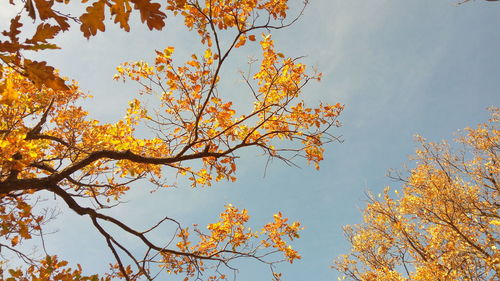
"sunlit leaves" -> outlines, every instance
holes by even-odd
[[[401,193],[395,190],[396,198],[390,195],[390,189],[386,188],[378,200],[372,195],[364,213],[364,224],[346,227],[346,235],[352,245],[352,252],[336,261],[335,267],[349,279],[361,280],[495,280],[500,276],[499,263],[500,253],[497,248],[500,242],[500,229],[494,221],[498,218],[499,208],[497,201],[500,196],[499,181],[500,169],[498,156],[499,148],[498,109],[492,109],[492,117],[488,123],[479,125],[476,129],[468,128],[458,137],[458,142],[464,145],[465,151],[453,151],[447,143],[430,143],[418,136],[421,147],[417,150],[415,158],[417,166],[411,170]]]
[[[130,15],[133,10],[138,10],[142,21],[151,29],[161,30],[164,26],[166,15],[161,10],[161,5],[147,0],[107,0],[89,1],[83,14],[75,17],[63,12],[64,6],[69,5],[71,1],[29,0],[25,1],[10,1],[9,5],[23,5],[36,28],[35,34],[30,38],[23,39],[21,28],[22,24],[22,13],[17,14],[11,21],[10,28],[1,33],[8,39],[0,41],[0,58],[4,66],[12,67],[33,81],[40,89],[42,85],[58,90],[68,90],[63,80],[53,74],[54,68],[43,61],[39,62],[24,58],[24,51],[38,51],[50,49],[58,49],[59,47],[51,42],[60,32],[69,30],[70,26],[69,22],[73,21],[79,24],[84,37],[89,38],[95,35],[100,31],[105,31],[105,21],[108,10],[115,23],[119,23],[120,28],[130,31],[129,20]]]
[[[15,88],[13,83],[14,83],[11,79],[7,79],[4,85],[1,85],[4,87],[0,87],[3,89],[1,96],[0,103],[10,106],[16,101],[18,96],[18,92],[17,88]]]
[[[192,232],[187,229],[182,229],[177,236],[181,240],[177,243],[177,247],[182,251],[189,252],[205,256],[211,256],[216,259],[227,260],[237,259],[243,257],[253,257],[259,259],[268,258],[281,259],[277,255],[282,255],[287,261],[291,263],[295,260],[300,259],[300,255],[286,242],[299,238],[298,232],[302,229],[298,222],[288,223],[288,219],[283,217],[281,213],[274,214],[274,221],[266,225],[259,231],[252,230],[248,225],[249,217],[247,210],[240,210],[229,203],[225,208],[224,212],[221,213],[218,221],[207,226],[208,232],[195,228]],[[206,271],[211,267],[218,267],[218,263],[214,263],[210,261],[201,261],[195,268],[189,258],[175,255],[170,253],[163,253],[162,266],[170,272],[178,274],[182,273],[186,275],[188,281],[191,277],[195,278],[197,272],[202,272]],[[207,280],[217,280],[224,279],[225,274],[219,272],[219,275],[210,276]],[[191,242],[195,239],[199,239],[197,243]]]
[[[284,20],[288,9],[288,1],[282,0],[257,1],[253,0],[230,1],[224,0],[208,1],[167,0],[168,5],[167,9],[172,11],[175,14],[180,14],[184,17],[186,26],[196,31],[201,37],[202,43],[212,46],[213,40],[210,30],[212,29],[225,30],[233,28],[243,33],[256,27],[259,17],[263,17],[263,26],[270,23],[273,20]],[[245,44],[246,36],[241,36],[234,47],[239,47]],[[253,41],[255,37],[251,37],[249,41]]]
[[[40,88],[44,85],[48,87],[52,87],[56,90],[68,89],[63,80],[54,73],[54,67],[48,66],[46,62],[40,62],[27,59],[21,60],[18,53],[23,49],[30,50],[53,49],[58,47],[53,44],[49,44],[47,40],[54,38],[60,30],[61,27],[48,24],[40,24],[32,38],[27,39],[22,43],[18,37],[22,25],[20,22],[20,15],[11,20],[10,31],[3,31],[2,34],[9,37],[10,41],[0,41],[0,58],[6,64],[20,69],[20,71]],[[3,55],[2,53],[13,53],[17,55]]]
[[[130,31],[129,18],[133,9],[138,10],[140,14],[141,21],[146,24],[150,30],[161,30],[165,25],[165,21],[166,15],[160,10],[161,6],[160,4],[152,2],[149,0],[112,0],[113,4],[109,4],[111,16],[114,17],[114,22],[119,23],[120,27],[126,31]],[[105,0],[101,0],[94,3],[86,9],[86,12],[80,16],[81,24],[80,28],[84,36],[88,38],[97,34],[98,31],[105,31],[105,7],[109,2]]]
[[[63,260],[59,260],[57,256],[47,256],[36,265],[32,265],[25,270],[17,269],[10,269],[6,272],[0,267],[0,279],[7,281],[16,281],[39,280],[69,281],[110,281],[110,278],[100,278],[96,275],[86,276],[82,274],[82,269],[79,264],[76,269],[68,267],[68,262]]]
[[[298,222],[291,223],[279,212],[271,222],[256,230],[248,227],[248,212],[228,205],[217,222],[208,225],[207,230],[194,227],[191,231],[167,216],[146,231],[137,230],[100,210],[116,206],[131,189],[148,184],[152,191],[180,184],[195,187],[208,187],[221,180],[235,181],[240,151],[248,147],[260,148],[267,157],[280,159],[288,163],[300,156],[317,167],[323,158],[324,144],[336,140],[327,130],[341,125],[337,119],[343,108],[340,104],[310,107],[300,99],[303,87],[311,80],[320,80],[321,74],[312,72],[298,59],[276,52],[271,35],[263,34],[260,43],[262,55],[250,62],[260,65],[250,73],[242,74],[242,87],[225,87],[226,60],[233,51],[242,52],[247,44],[257,44],[257,30],[281,29],[288,25],[284,20],[288,7],[285,1],[167,1],[167,10],[183,17],[186,26],[200,35],[203,46],[180,63],[172,45],[157,51],[154,62],[141,61],[124,63],[117,68],[116,80],[132,80],[142,87],[137,98],[131,99],[123,117],[112,123],[92,119],[79,102],[87,96],[79,90],[76,83],[61,78],[56,70],[43,61],[35,61],[24,57],[24,51],[58,48],[52,42],[60,32],[68,29],[67,20],[76,19],[55,9],[71,3],[67,1],[28,0],[24,3],[30,18],[40,20],[32,37],[24,40],[21,30],[21,18],[15,16],[9,29],[2,33],[8,40],[0,42],[0,58],[4,63],[0,69],[0,177],[2,230],[0,234],[9,245],[7,249],[27,261],[27,267],[22,270],[10,269],[6,278],[37,278],[41,280],[97,280],[97,276],[82,277],[80,269],[69,269],[66,262],[58,262],[56,255],[37,260],[17,250],[28,239],[41,234],[42,225],[53,218],[52,214],[37,209],[30,199],[42,191],[55,195],[80,216],[89,217],[92,224],[105,240],[115,259],[104,279],[123,278],[129,280],[154,279],[157,264],[170,273],[184,274],[187,279],[196,279],[207,269],[216,275],[207,275],[207,280],[227,280],[221,268],[231,271],[233,259],[252,258],[269,265],[274,278],[278,280],[281,275],[273,271],[275,263],[298,260],[301,256],[289,245],[289,241],[298,238],[301,227]],[[84,13],[79,18],[80,29],[87,38],[105,31],[107,14],[126,31],[130,30],[129,19],[135,9],[149,29],[163,29],[166,15],[160,4],[147,0],[96,0],[83,3]],[[175,234],[157,244],[149,238],[149,233],[157,231],[167,222],[175,224]],[[127,248],[115,231],[137,240],[133,252]],[[134,253],[142,249],[146,253],[140,259]]]
[[[297,251],[293,250],[292,247],[285,242],[284,238],[288,237],[288,239],[292,240],[300,237],[298,232],[302,229],[299,222],[294,222],[291,224],[287,223],[288,219],[283,217],[282,213],[278,213],[274,215],[274,222],[269,223],[264,227],[263,231],[268,237],[268,239],[261,242],[265,247],[271,246],[277,249],[283,253],[287,260],[291,263],[296,259],[300,259],[301,258]]]
[[[307,159],[317,165],[323,158],[323,141],[329,137],[323,134],[325,128],[339,125],[336,119],[343,109],[343,105],[321,105],[317,108],[307,108],[303,102],[295,102],[305,84],[312,79],[320,80],[321,74],[307,75],[305,65],[274,51],[274,45],[270,35],[264,35],[261,42],[263,53],[260,69],[253,75],[254,80],[246,83],[259,85],[258,92],[253,92],[256,100],[250,111],[242,114],[235,110],[233,102],[227,102],[213,94],[218,84],[218,77],[213,76],[215,66],[222,62],[216,62],[220,55],[212,52],[211,48],[206,49],[202,55],[193,54],[184,66],[174,66],[172,55],[175,48],[169,47],[162,52],[158,51],[154,67],[142,61],[131,63],[126,63],[117,68],[118,72],[114,79],[126,78],[143,83],[148,80],[153,85],[144,88],[144,92],[155,93],[155,88],[163,90],[160,96],[165,114],[158,113],[158,120],[154,120],[168,140],[172,151],[187,145],[192,149],[199,151],[204,150],[222,152],[226,150],[233,150],[232,146],[260,145],[273,157],[279,156],[278,151],[269,143],[274,139],[300,140],[304,147],[293,150],[304,152]],[[204,174],[205,170],[216,170],[218,175],[215,179],[227,178],[233,180],[234,169],[231,161],[227,163],[205,158],[203,169],[197,172],[191,170],[193,185],[204,184],[209,185],[212,178]],[[187,173],[183,168],[182,173]]]

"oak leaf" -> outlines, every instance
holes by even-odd
[[[65,84],[64,80],[55,74],[54,73],[55,69],[51,66],[47,65],[45,61],[40,62],[36,61],[32,61],[27,59],[24,62],[25,73],[28,78],[33,81],[36,86],[40,88],[44,85],[55,90],[67,90],[69,89]]]
[[[9,37],[11,42],[15,43],[19,42],[18,35],[21,33],[20,28],[22,27],[22,23],[20,23],[20,15],[17,16],[11,20],[10,29],[9,31],[4,31],[3,30],[2,35],[7,36]]]
[[[141,16],[141,20],[143,23],[146,22],[149,29],[151,30],[155,29],[160,30],[165,26],[165,22],[166,14],[160,11],[161,5],[157,3],[153,3],[149,0],[131,0],[132,3],[134,3],[134,8],[140,11]]]
[[[104,13],[104,7],[105,1],[101,0],[96,2],[91,6],[87,7],[86,12],[80,16],[80,21],[82,22],[80,28],[86,38],[96,35],[98,30],[101,31],[105,31],[105,27],[104,22],[105,18]]]
[[[44,21],[52,18],[56,21],[63,31],[64,31],[68,30],[70,26],[67,21],[68,21],[68,18],[60,15],[55,12],[52,7],[54,2],[55,1],[47,0],[34,0],[36,5],[37,10],[41,20]]]
[[[132,9],[128,1],[129,0],[113,0],[111,1],[115,3],[111,5],[111,15],[115,17],[114,21],[115,23],[119,23],[121,28],[128,32],[129,30],[130,32],[130,27],[128,23],[130,14]]]
[[[62,29],[58,26],[51,25],[46,23],[41,23],[43,24],[38,25],[37,29],[35,33],[31,39],[28,39],[24,42],[33,44],[40,43],[47,43],[48,38],[49,39],[53,39],[60,31]]]
[[[17,52],[21,49],[21,45],[19,43],[15,42],[4,41],[0,41],[0,52],[12,53],[16,53]]]
[[[36,20],[36,14],[34,5],[32,1],[33,0],[26,0],[25,7],[28,13],[28,16],[34,20]]]

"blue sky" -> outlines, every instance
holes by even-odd
[[[417,133],[432,141],[451,139],[456,130],[482,122],[488,118],[487,107],[500,105],[500,4],[477,0],[458,6],[454,0],[375,1],[367,0],[311,0],[302,18],[291,28],[272,33],[277,47],[290,56],[306,55],[305,64],[319,67],[324,75],[322,82],[312,84],[304,90],[304,99],[311,102],[322,101],[345,104],[346,108],[341,119],[344,127],[331,131],[342,138],[343,142],[328,145],[320,171],[299,162],[301,168],[289,167],[278,161],[273,161],[264,176],[266,159],[253,151],[244,152],[238,164],[238,181],[234,183],[219,183],[208,189],[199,190],[180,185],[175,189],[150,194],[147,188],[136,190],[130,196],[130,202],[119,207],[113,214],[127,219],[135,226],[151,224],[163,214],[179,219],[186,226],[195,223],[202,225],[212,222],[227,203],[248,209],[255,227],[271,220],[273,212],[281,211],[293,220],[300,220],[305,227],[301,238],[293,244],[304,258],[292,265],[283,264],[277,269],[284,273],[284,280],[336,280],[337,273],[329,267],[335,257],[348,251],[348,245],[342,234],[342,225],[360,222],[366,191],[377,193],[387,185],[398,187],[399,183],[393,182],[385,176],[389,168],[401,169],[415,149],[413,135]],[[141,59],[150,60],[154,55],[154,50],[173,45],[180,54],[188,54],[192,45],[197,43],[197,38],[187,34],[178,20],[170,16],[165,32],[149,32],[142,26],[135,25],[130,33],[125,33],[109,24],[107,32],[87,41],[79,34],[64,34],[60,43],[62,50],[40,55],[66,75],[79,81],[82,88],[95,97],[85,103],[93,118],[113,121],[122,116],[128,100],[136,95],[137,85],[112,82],[115,67],[121,62]],[[90,221],[77,217],[59,203],[63,212],[53,226],[58,232],[46,238],[49,249],[70,260],[81,262],[84,267],[97,270],[106,269],[107,263],[101,263],[109,254],[103,240],[91,226]],[[271,280],[266,266],[250,262],[241,264],[237,281]],[[237,84],[236,77],[228,76],[228,87]],[[237,68],[239,59],[234,59],[232,67]],[[241,59],[249,55],[241,52]]]

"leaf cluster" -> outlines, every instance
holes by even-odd
[[[70,28],[68,22],[74,18],[55,10],[56,5],[69,5],[71,1],[61,2],[35,0],[24,2],[29,18],[42,20],[34,36],[23,41],[19,37],[22,33],[20,15],[12,20],[10,30],[3,33],[9,40],[0,42],[3,63],[0,80],[0,214],[4,231],[0,233],[5,242],[1,245],[26,262],[28,267],[1,271],[5,278],[16,280],[102,280],[121,279],[130,280],[155,279],[162,271],[185,275],[186,280],[226,280],[227,272],[237,271],[233,266],[235,259],[250,258],[269,265],[274,278],[279,279],[280,274],[273,271],[275,264],[283,261],[292,262],[301,256],[287,242],[299,237],[300,223],[290,223],[280,212],[257,232],[246,227],[249,217],[246,211],[228,205],[217,223],[209,224],[206,232],[196,227],[191,231],[167,215],[146,230],[138,230],[102,210],[117,207],[129,190],[147,182],[156,190],[176,185],[174,176],[185,176],[193,187],[208,186],[220,180],[236,181],[238,153],[248,147],[260,148],[269,159],[278,158],[290,164],[295,157],[302,157],[319,168],[325,144],[337,140],[328,130],[341,125],[337,119],[343,109],[342,105],[321,104],[316,107],[307,106],[300,98],[304,86],[312,80],[320,80],[321,73],[310,73],[300,59],[288,57],[276,50],[271,35],[262,31],[283,29],[298,19],[286,20],[288,6],[285,0],[199,1],[167,1],[163,12],[160,5],[149,1],[92,1],[76,21],[86,38],[105,30],[105,13],[108,8],[112,17],[127,32],[129,15],[134,10],[139,11],[142,21],[151,29],[160,29],[164,27],[165,11],[184,18],[184,24],[199,35],[204,50],[200,53],[193,53],[188,61],[181,63],[174,60],[174,46],[157,52],[154,62],[127,62],[118,67],[115,79],[138,83],[142,86],[141,95],[131,100],[123,118],[111,124],[90,118],[78,102],[89,97],[80,91],[76,83],[60,77],[54,69],[45,62],[32,61],[22,56],[23,51],[55,48],[50,42],[57,34]],[[47,192],[58,198],[77,214],[88,218],[89,222],[102,237],[115,259],[108,273],[100,277],[93,275],[84,277],[81,268],[74,269],[44,248],[45,258],[37,258],[21,251],[24,241],[36,238],[43,240],[45,226],[53,217],[50,212],[37,212],[34,203],[41,192]],[[227,58],[237,49],[258,42],[262,51],[257,72],[241,74],[244,87],[239,93],[224,93],[220,88],[222,70],[226,65]],[[150,237],[164,226],[174,229],[175,234],[168,241],[155,242]],[[249,104],[238,104],[238,95],[248,95],[255,100]],[[142,100],[157,98],[157,106],[148,106]],[[132,238],[134,250],[117,232]],[[147,134],[137,134],[143,128],[150,128]]]
[[[390,195],[390,189],[386,188],[379,198],[370,195],[369,203],[364,212],[364,224],[345,227],[345,233],[352,246],[351,253],[342,256],[335,263],[334,267],[346,278],[352,280],[497,280],[500,276],[500,252],[498,248],[500,243],[499,187],[500,163],[499,155],[500,149],[499,110],[493,107],[490,121],[475,128],[466,128],[456,141],[463,146],[463,150],[454,152],[447,143],[430,143],[418,136],[421,147],[415,153],[416,166],[407,178],[397,178],[405,182],[401,193],[396,190],[396,198]]]

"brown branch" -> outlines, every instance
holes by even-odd
[[[82,216],[87,215],[94,219],[100,219],[108,222],[113,224],[121,229],[126,232],[140,239],[146,246],[159,252],[167,253],[180,256],[184,256],[197,259],[214,260],[218,260],[222,261],[222,259],[216,258],[215,259],[214,255],[208,256],[203,256],[191,253],[182,252],[161,247],[154,244],[143,234],[145,233],[133,229],[119,220],[113,217],[102,214],[91,208],[83,207],[78,204],[65,190],[56,185],[52,185],[48,190],[59,196],[60,198],[64,200],[68,207],[74,211],[78,214]]]
[[[48,114],[53,105],[54,101],[54,98],[52,98],[49,104],[43,114],[41,119],[40,120],[26,135],[25,140],[29,140],[33,139],[33,137],[37,135],[41,132],[42,128],[42,126],[46,123]]]

